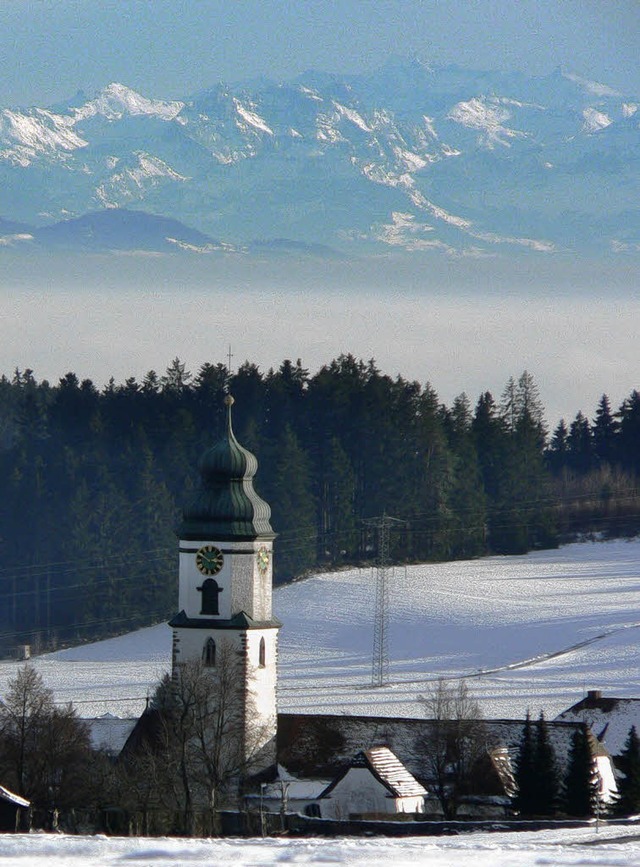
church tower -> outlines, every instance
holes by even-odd
[[[220,695],[220,703],[232,707],[234,736],[241,735],[245,764],[255,771],[275,762],[277,641],[280,624],[272,615],[272,546],[275,535],[270,524],[270,508],[253,489],[253,478],[257,469],[257,458],[239,444],[233,432],[231,412],[234,398],[227,394],[225,401],[227,409],[226,430],[221,440],[205,452],[200,462],[200,484],[183,511],[183,518],[177,533],[179,537],[179,612],[170,622],[173,632],[173,678],[178,679],[188,663],[199,662],[211,675],[211,691],[229,690],[231,681],[232,694]]]

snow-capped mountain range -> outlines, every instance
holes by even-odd
[[[180,101],[147,98],[120,84],[111,84],[92,99],[79,92],[70,102],[49,108],[0,109],[0,246],[29,249],[52,246],[88,249],[165,249],[207,253],[249,250],[257,241],[263,249],[356,252],[438,250],[457,255],[483,255],[495,251],[640,253],[640,99],[560,71],[540,78],[425,66],[415,61],[393,61],[373,74],[348,77],[310,72],[286,84],[261,81],[234,86],[218,85]]]

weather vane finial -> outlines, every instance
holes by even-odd
[[[231,344],[228,348],[227,359],[227,369],[226,380],[224,390],[228,394],[230,390],[230,382],[232,373],[231,368],[233,354],[231,350]]]

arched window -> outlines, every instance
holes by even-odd
[[[215,642],[212,638],[208,638],[204,646],[202,656],[203,664],[208,667],[215,667],[216,661],[216,647]]]
[[[202,593],[201,615],[219,615],[219,604],[218,599],[219,595],[222,591],[217,582],[211,578],[207,578],[200,587],[195,588]]]
[[[259,667],[264,668],[266,663],[266,646],[264,637],[261,637],[259,647]]]

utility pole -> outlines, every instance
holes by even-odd
[[[381,517],[367,519],[364,523],[375,528],[377,532],[377,540],[378,554],[376,564],[376,588],[374,622],[374,632],[372,662],[372,686],[379,687],[388,683],[390,659],[389,654],[389,575],[390,571],[389,558],[389,537],[390,527],[394,524],[405,523],[384,513]]]

